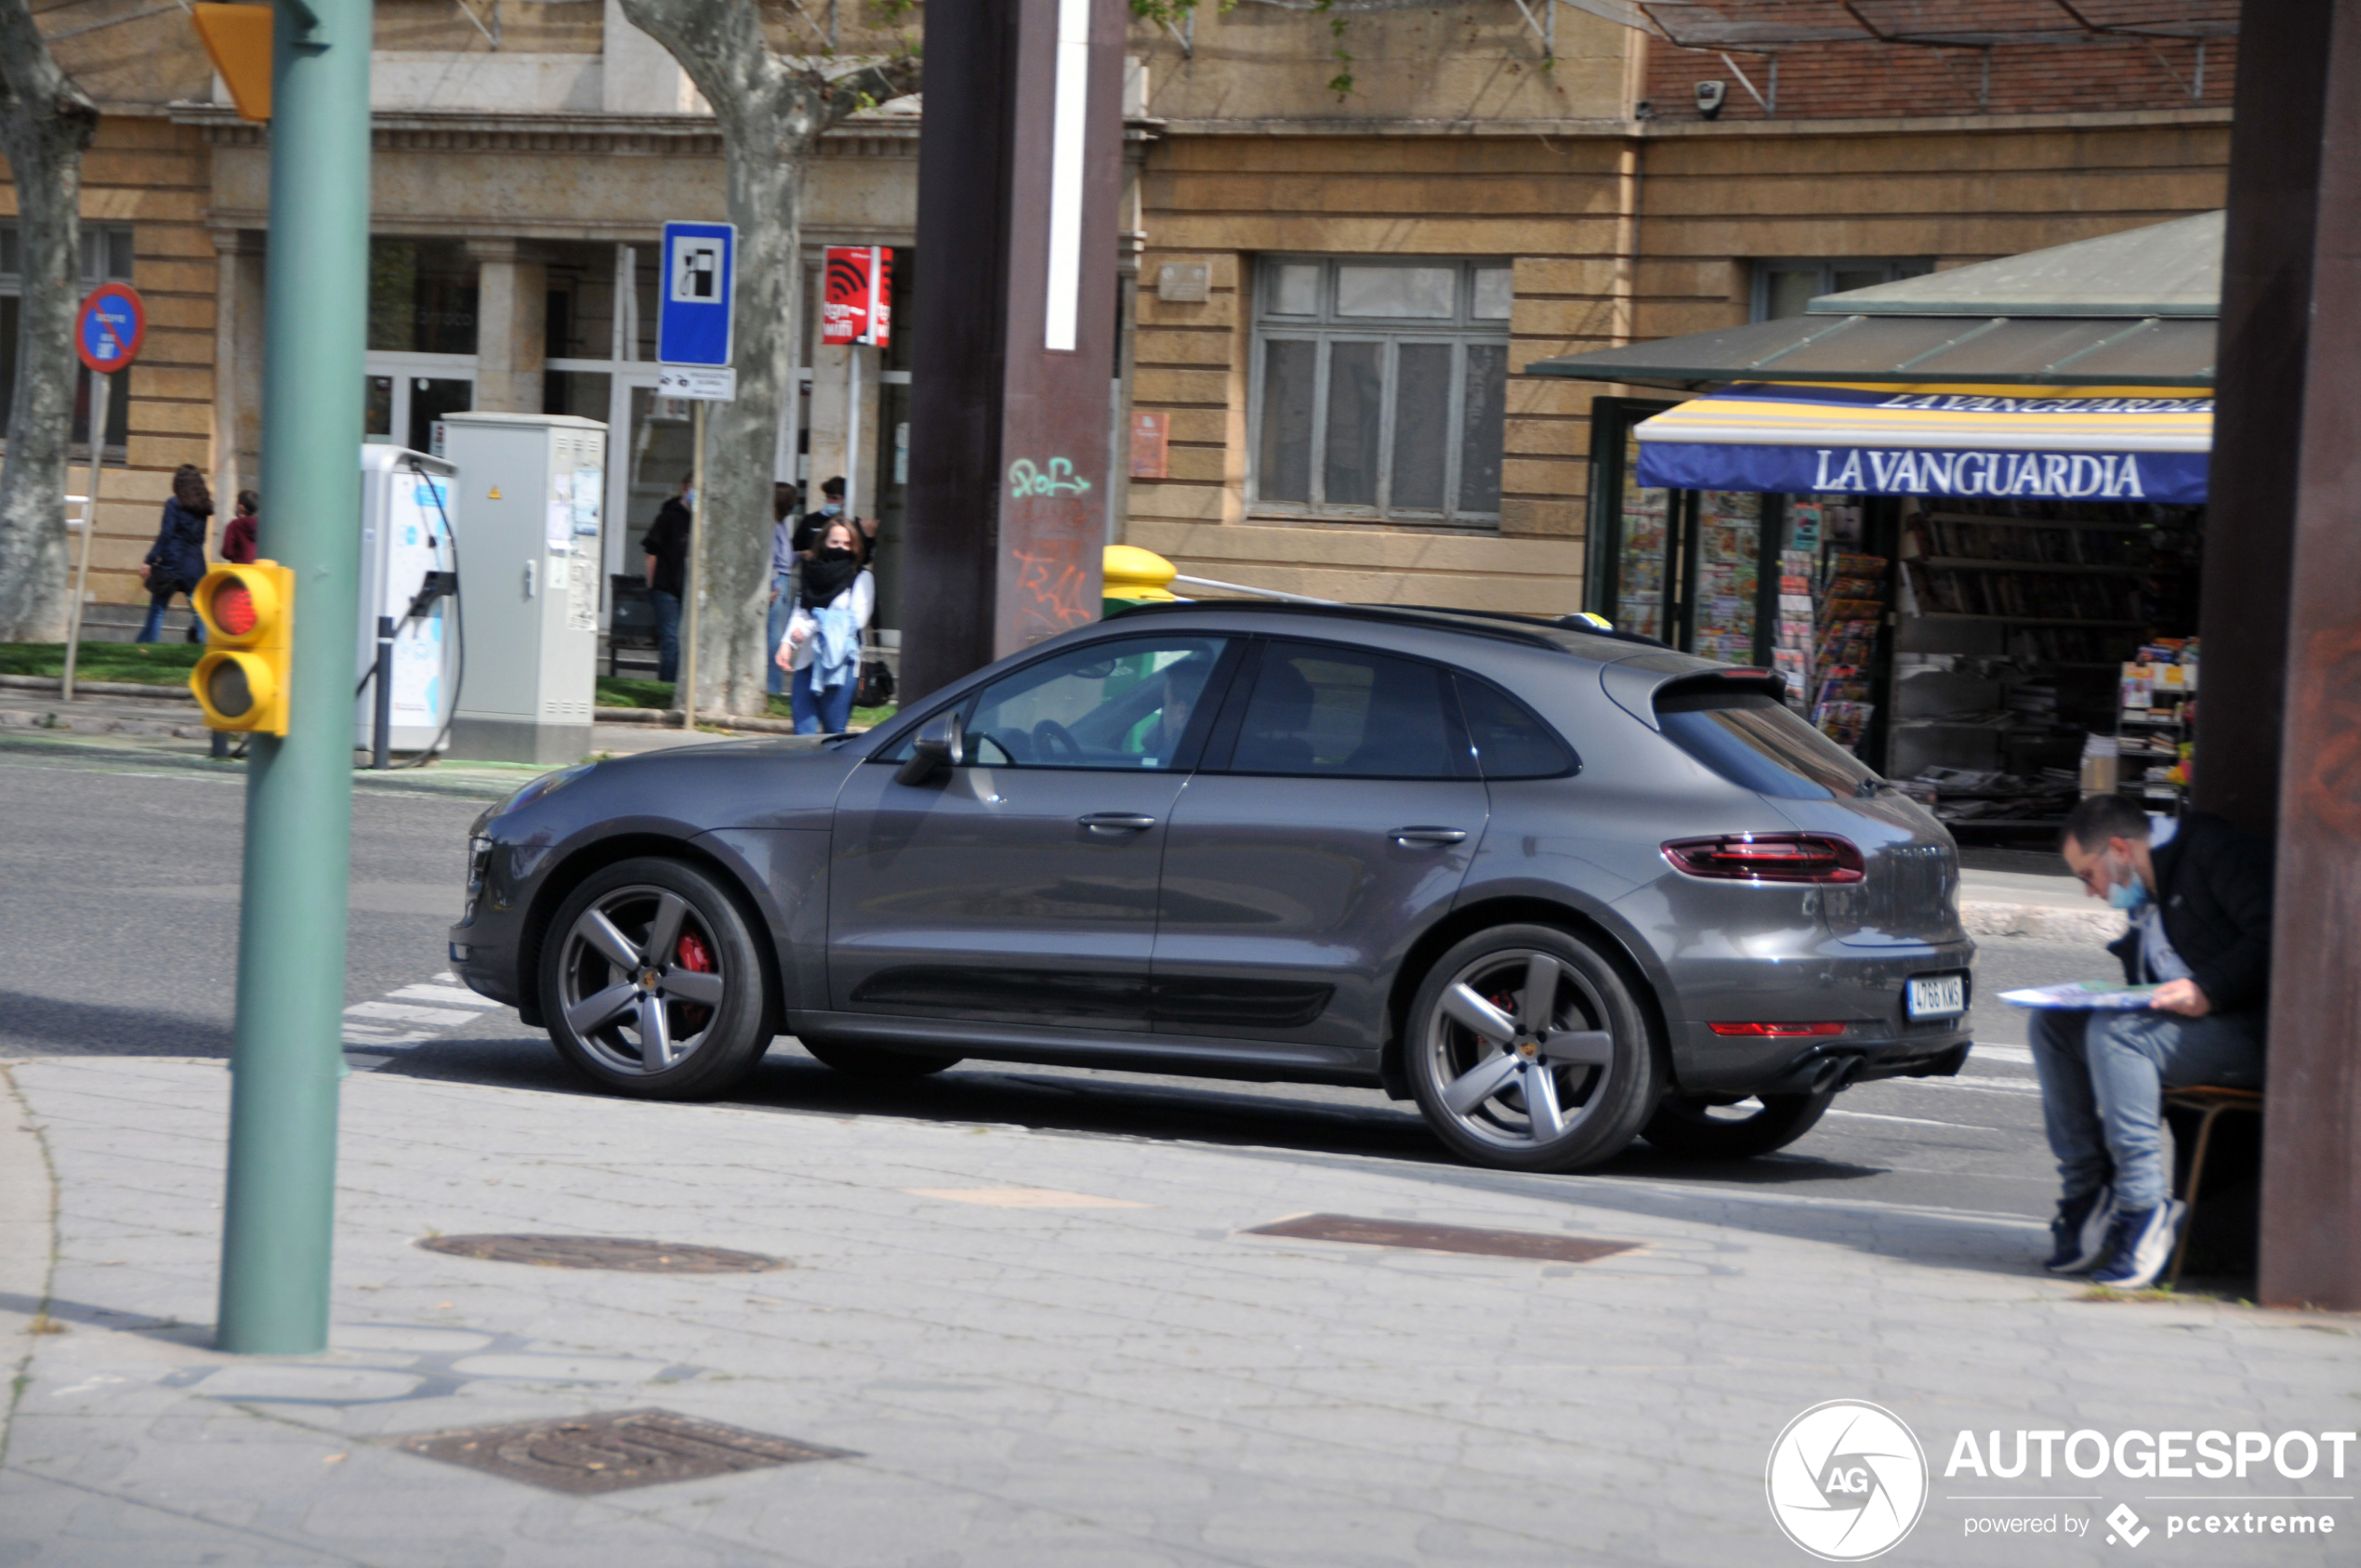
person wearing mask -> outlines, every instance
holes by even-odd
[[[2261,1083],[2270,965],[2274,869],[2271,846],[2205,811],[2153,821],[2130,799],[2111,794],[2082,798],[2066,818],[2060,848],[2089,893],[2129,914],[2131,929],[2110,946],[2130,984],[2157,984],[2145,1008],[2112,1010],[2042,1009],[2032,1014],[2031,1040],[2047,1134],[2064,1186],[2048,1268],[2062,1274],[2092,1271],[2093,1283],[2130,1291],[2150,1286],[2170,1260],[2185,1206],[2173,1199],[2159,1132],[2162,1091],[2200,1084],[2248,1087]]]
[[[794,484],[783,481],[774,482],[773,507],[774,525],[772,553],[772,574],[768,615],[768,645],[775,648],[784,638],[785,626],[794,611],[801,560],[795,541],[800,526],[793,514],[798,494]],[[786,672],[774,664],[769,674],[768,690],[772,696],[785,693]]]
[[[138,570],[150,597],[150,607],[137,640],[145,644],[158,641],[166,611],[174,596],[190,594],[206,573],[205,543],[214,504],[201,471],[192,464],[183,464],[174,474],[171,495],[165,501],[157,536]],[[202,621],[192,621],[187,639],[196,643],[204,640]]]
[[[821,487],[822,504],[819,508],[806,515],[795,534],[793,544],[796,553],[803,560],[810,560],[817,549],[819,540],[829,525],[845,514],[844,499],[847,481],[840,476],[827,479]]]
[[[252,564],[258,557],[258,495],[254,490],[246,489],[239,492],[236,500],[236,513],[225,527],[220,546],[221,559],[227,562],[236,564]]]
[[[698,499],[692,474],[682,475],[679,494],[664,502],[642,543],[651,601],[657,620],[659,646],[658,681],[671,683],[678,679],[681,604],[685,589],[687,560],[694,512]]]
[[[864,630],[874,609],[874,579],[860,560],[857,529],[839,517],[825,527],[810,559],[802,564],[797,607],[775,655],[776,665],[792,672],[792,698],[796,732],[803,734],[841,733],[847,728],[859,679]]]

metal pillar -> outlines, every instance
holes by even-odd
[[[2291,533],[2297,489],[2297,434],[2302,424],[2314,286],[2314,243],[2322,169],[2321,122],[2332,0],[2283,0],[2243,9],[2229,172],[2217,413],[2200,604],[2204,682],[2194,790],[2196,804],[2258,834],[2271,834],[2278,809]]]
[[[61,702],[73,702],[79,641],[83,624],[88,568],[98,513],[106,430],[110,413],[112,374],[91,373],[93,387],[90,415],[90,455],[88,490],[77,546],[77,561],[73,577],[61,687]]]
[[[274,36],[262,494],[272,498],[260,527],[259,553],[295,572],[294,655],[287,736],[256,735],[249,767],[229,1157],[218,1347],[231,1352],[295,1354],[326,1348],[347,918],[361,501],[357,450],[362,428],[370,155],[369,91],[372,9],[369,0],[277,0]]]
[[[930,268],[916,296],[903,684],[909,702],[983,664],[1097,616],[1110,496],[1109,380],[1116,372],[1117,216],[1122,167],[1122,54],[1128,13],[1121,0],[937,0],[927,11],[928,106],[920,151],[918,253],[958,261]]]
[[[2350,196],[2361,176],[2361,0],[2284,0],[2279,6],[2246,7],[2238,87],[2241,110],[2296,118],[2304,111],[2249,96],[2246,54],[2260,42],[2295,86],[2310,78],[2309,125],[2317,137],[2313,188],[2286,207],[2281,244],[2307,252],[2309,296],[2294,305],[2309,321],[2299,423],[2289,433],[2294,480],[2285,613],[2285,731],[2280,747],[2277,878],[2258,1296],[2267,1304],[2361,1310],[2361,1061],[2353,1048],[2354,1019],[2361,1011],[2361,954],[2351,936],[2361,925],[2361,607],[2352,589],[2361,576],[2361,412],[2354,407],[2361,361],[2361,212]],[[2206,716],[2220,703],[2207,646]]]

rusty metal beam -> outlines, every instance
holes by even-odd
[[[1124,0],[933,0],[926,16],[927,112],[922,122],[911,453],[902,680],[909,702],[986,663],[1096,617],[1106,526],[1117,286],[1116,208],[1121,190]],[[1087,21],[1088,74],[1075,76],[1078,30],[1067,37],[1067,93],[1083,118],[1068,122],[1062,165],[1059,126],[1062,8],[1079,4],[1066,22]]]
[[[2241,121],[2253,112],[2275,125],[2289,153],[2309,131],[2315,166],[2309,203],[2288,192],[2276,243],[2309,252],[2308,329],[2297,441],[2286,616],[2285,724],[2280,763],[2275,955],[2266,1104],[2259,1296],[2266,1304],[2361,1311],[2361,1051],[2355,1046],[2361,995],[2361,207],[2351,195],[2361,177],[2361,0],[2275,0],[2248,7],[2237,91]],[[2267,57],[2258,72],[2298,95],[2298,102],[2277,105],[2247,72],[2249,53]],[[2208,644],[2205,702],[2223,701],[2214,684]],[[2233,167],[2232,224],[2244,199]],[[2215,527],[2216,547],[2245,548]]]

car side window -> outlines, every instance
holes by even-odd
[[[1541,719],[1510,696],[1484,681],[1462,673],[1455,678],[1462,712],[1483,774],[1488,781],[1559,777],[1577,771],[1580,763],[1570,747]]]
[[[1228,639],[1217,637],[1175,637],[1092,644],[1024,667],[985,687],[971,701],[964,727],[968,764],[996,767],[1171,770],[1181,758],[1194,723],[1202,717],[1204,692]]]
[[[1476,775],[1469,748],[1450,703],[1445,672],[1432,665],[1357,649],[1275,640],[1265,645],[1228,766],[1231,772],[1309,776],[1424,779],[1472,778]]]

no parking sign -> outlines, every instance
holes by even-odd
[[[93,291],[83,304],[75,325],[74,345],[83,362],[93,374],[109,375],[125,368],[138,353],[144,338],[144,305],[136,290],[126,283],[109,283]]]

